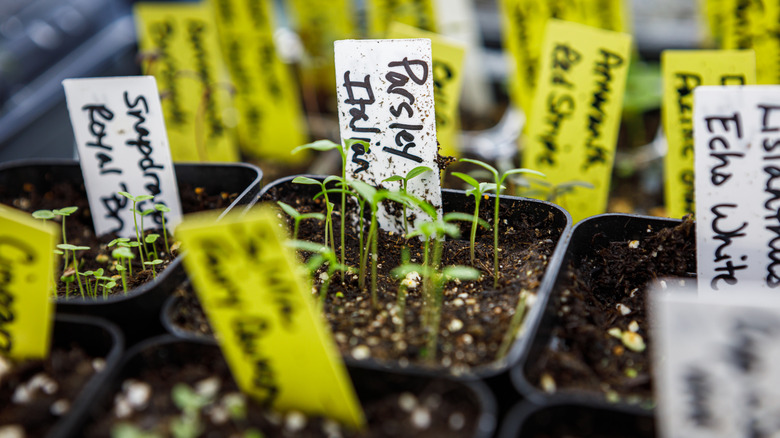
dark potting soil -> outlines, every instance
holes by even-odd
[[[420,280],[411,279],[415,287],[410,287],[403,316],[396,306],[399,281],[389,273],[400,264],[404,246],[409,246],[412,263],[422,263],[423,244],[417,239],[405,240],[402,236],[380,231],[378,243],[378,307],[373,308],[369,291],[370,277],[368,273],[365,287],[360,288],[358,273],[346,274],[343,283],[339,273],[335,274],[327,294],[324,310],[341,353],[354,358],[396,362],[402,367],[410,364],[448,368],[454,374],[465,373],[470,367],[496,363],[498,352],[516,309],[521,292],[529,295],[528,303],[532,303],[561,230],[554,227],[552,216],[538,223],[532,223],[525,215],[520,223],[502,223],[500,231],[500,276],[497,289],[493,287],[493,232],[488,229],[480,229],[477,234],[474,267],[483,273],[478,281],[452,281],[444,289],[438,340],[435,352],[427,351],[428,329],[422,323],[423,304]],[[284,194],[274,187],[263,199],[286,202],[302,213],[324,212],[324,201]],[[468,240],[447,239],[444,243],[442,262],[443,266],[456,265],[471,265]],[[298,239],[319,242],[324,242],[323,223],[314,219],[301,222]],[[347,228],[345,249],[347,266],[358,267],[359,240],[356,232]],[[493,202],[485,200],[481,205],[480,216],[492,224]],[[507,217],[516,202],[505,198],[501,203],[501,217]],[[334,216],[335,242],[340,243],[340,219],[337,211]],[[313,293],[319,290],[323,272],[321,268],[315,275]],[[462,236],[468,239],[471,223],[460,225]],[[291,230],[293,221],[280,212],[279,217],[287,219]]]
[[[69,411],[74,401],[87,381],[106,364],[103,358],[90,358],[85,351],[76,345],[66,349],[54,347],[47,360],[36,360],[14,361],[0,357],[0,370],[9,365],[8,371],[0,371],[0,428],[22,428],[24,435],[9,435],[9,436],[43,437],[54,423]]]
[[[464,437],[474,436],[478,415],[478,407],[471,394],[464,386],[450,381],[431,379],[407,388],[392,385],[393,391],[387,392],[388,383],[379,381],[364,382],[360,389],[362,405],[366,415],[368,429],[364,434],[344,429],[335,422],[317,417],[308,418],[298,412],[285,414],[274,413],[250,399],[241,395],[224,361],[217,352],[188,360],[177,359],[181,364],[170,364],[143,370],[136,376],[123,382],[121,393],[116,395],[110,413],[103,414],[95,423],[88,426],[84,437],[111,437],[111,431],[121,423],[127,423],[164,436],[171,436],[170,429],[172,420],[183,415],[181,409],[174,404],[171,394],[175,384],[184,383],[212,401],[198,411],[203,431],[197,436],[251,436],[242,434],[254,428],[267,437]],[[245,407],[245,415],[230,415],[230,410],[225,407],[238,398]]]
[[[695,222],[689,218],[676,227],[663,229],[648,235],[640,240],[613,242],[567,267],[565,284],[551,295],[552,304],[557,311],[557,320],[553,327],[550,342],[535,363],[527,366],[528,380],[545,391],[588,391],[602,394],[607,400],[614,401],[621,399],[630,403],[652,403],[652,348],[647,311],[646,286],[656,279],[667,277],[694,277],[696,270],[695,249]],[[630,348],[645,343],[646,348]]]
[[[94,271],[102,267],[105,271],[104,276],[110,277],[119,275],[110,252],[116,247],[107,248],[107,244],[118,236],[111,234],[99,237],[95,236],[84,184],[64,181],[55,184],[45,192],[31,184],[24,184],[24,194],[7,193],[0,187],[0,203],[5,204],[30,213],[42,209],[60,209],[71,206],[79,207],[77,211],[65,219],[67,243],[79,246],[87,246],[91,249],[77,252],[82,262],[78,272]],[[231,193],[208,194],[202,188],[185,185],[179,188],[184,213],[226,208],[239,194]],[[164,262],[154,268],[158,275],[178,256],[173,236],[168,234],[169,243],[172,247],[171,254],[166,254],[162,229],[146,229],[147,234],[156,233],[161,235],[155,243],[159,258]],[[127,280],[128,291],[154,279],[154,273],[148,267],[144,267],[135,249],[136,258],[132,262],[132,276],[128,275]],[[57,298],[81,296],[78,283],[74,281],[68,288],[63,281],[59,281],[57,287]],[[117,284],[108,294],[123,294],[121,278],[116,276]],[[60,258],[56,278],[60,279],[63,261]],[[102,298],[102,288],[98,293],[98,299]],[[54,222],[61,226],[59,218]],[[82,282],[87,281],[82,276]]]

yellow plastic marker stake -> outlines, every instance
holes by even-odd
[[[758,84],[780,84],[780,2],[757,0],[723,0],[723,28],[722,49],[754,49],[756,53],[756,75]]]
[[[48,355],[49,349],[54,306],[51,300],[51,291],[55,262],[54,249],[59,240],[59,232],[57,227],[52,223],[45,224],[20,211],[0,205],[0,355],[21,359],[28,358],[44,358]]]
[[[434,84],[434,94],[436,117],[436,131],[441,155],[450,156],[459,156],[459,142],[458,135],[460,130],[459,105],[462,86],[462,71],[465,54],[465,47],[461,44],[438,34],[424,31],[397,22],[392,23],[388,32],[388,38],[393,39],[416,38],[427,38],[431,40],[432,48],[432,72]]]
[[[707,27],[709,34],[713,41],[721,41],[723,34],[724,10],[725,0],[699,0],[699,10],[704,12],[704,16],[702,21]]]
[[[424,30],[432,32],[437,32],[437,27],[434,0],[368,0],[367,4],[368,28],[369,37],[374,38],[385,38],[389,26],[391,22],[396,21]]]
[[[319,92],[327,92],[335,95],[335,74],[333,42],[342,39],[357,38],[354,7],[349,0],[292,0],[288,3],[290,12],[303,45],[306,55],[302,62],[304,85],[315,86]]]
[[[215,224],[217,214],[205,213],[187,216],[176,232],[188,253],[183,261],[239,387],[250,396],[276,410],[298,410],[311,414],[327,416],[355,429],[364,426],[364,416],[348,376],[327,328],[317,310],[310,288],[303,280],[293,250],[284,246],[285,237],[275,210],[265,206],[240,217],[236,214],[227,216]]]
[[[539,80],[529,120],[523,153],[523,165],[546,174],[548,183],[559,184],[574,181],[582,181],[594,185],[593,189],[579,188],[555,201],[569,210],[575,221],[604,212],[606,208],[630,55],[631,35],[593,28],[579,24],[551,19],[548,24],[542,51]]]
[[[583,9],[583,13],[585,20],[584,24],[603,29],[620,32],[631,33],[631,29],[629,17],[629,0],[602,0],[598,1],[588,0],[580,0]]]
[[[553,18],[580,22],[585,20],[580,5],[575,2],[567,2],[560,0],[501,0],[503,40],[510,54],[514,71],[509,84],[511,97],[514,104],[523,109],[526,114],[530,113],[539,70],[539,59],[548,19]]]
[[[226,63],[235,87],[235,100],[239,112],[238,131],[241,148],[247,155],[286,162],[299,162],[307,157],[303,154],[291,155],[292,149],[308,141],[307,132],[298,92],[290,69],[278,58],[273,39],[274,28],[272,2],[255,2],[236,0],[211,0]]]
[[[693,89],[700,85],[745,85],[756,84],[755,53],[750,50],[716,51],[679,51],[667,50],[662,53],[663,96],[663,123],[668,145],[667,154],[665,158],[665,198],[668,217],[679,218],[686,214],[695,214],[694,175],[693,102]]]
[[[235,130],[237,120],[231,99],[233,88],[229,83],[220,52],[213,16],[209,7],[200,3],[137,3],[134,10],[140,51],[144,56],[143,73],[155,76],[160,92],[173,161],[235,161],[239,159]]]

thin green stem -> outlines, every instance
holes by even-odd
[[[509,327],[505,333],[501,344],[497,352],[496,358],[503,358],[508,352],[516,336],[525,315],[527,309],[526,302],[526,297],[524,293],[521,293],[513,316]]]
[[[500,186],[500,180],[496,186],[495,206],[494,213],[494,288],[498,288],[499,268],[498,242],[499,238],[499,208]]]
[[[171,258],[167,235],[167,230],[165,222],[165,215],[163,212],[161,215],[164,238],[164,239],[166,250],[166,254],[168,254]]]
[[[473,265],[475,261],[475,241],[477,228],[478,224],[479,214],[479,208],[481,199],[481,195],[479,193],[475,193],[475,207],[474,218],[472,222],[470,237],[470,256],[471,264]]]
[[[375,309],[378,305],[377,292],[377,269],[378,253],[377,255],[378,247],[378,235],[377,224],[376,209],[372,213],[372,220],[369,232],[369,237],[371,240],[371,295],[372,305]]]

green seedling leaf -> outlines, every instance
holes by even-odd
[[[527,174],[539,176],[545,178],[547,176],[543,173],[535,170],[524,168],[519,168],[517,169],[513,169],[506,171],[503,175],[502,180],[507,176],[512,175],[523,174]]]
[[[73,251],[88,250],[91,248],[87,246],[78,246],[70,244],[59,244],[55,246],[60,249],[65,251],[69,250]]]
[[[149,234],[151,235],[147,235],[144,240],[145,240],[146,243],[153,243],[161,236],[157,234]]]
[[[121,191],[116,192],[120,195],[125,197],[131,200],[135,200],[135,197],[130,194],[127,192]]]
[[[141,212],[140,211],[141,216],[147,216],[155,212],[155,210],[153,209],[148,209]]]
[[[189,386],[182,383],[178,383],[173,388],[171,394],[172,400],[177,407],[183,411],[188,412],[186,411],[194,412],[199,410],[209,404],[212,398],[200,395]]]
[[[424,173],[433,170],[429,167],[425,166],[418,166],[409,171],[404,179],[408,181]]]
[[[117,244],[125,243],[129,242],[130,239],[128,238],[115,238],[107,244],[107,247],[111,247]]]
[[[154,209],[158,211],[166,213],[172,211],[166,205],[159,203],[154,205]]]
[[[285,203],[281,201],[277,201],[277,206],[278,204],[286,214],[294,218],[299,217],[300,213],[294,208],[288,204]]]
[[[145,261],[144,264],[145,265],[155,266],[163,263],[163,261],[159,259],[154,259],[156,260],[149,261]]]
[[[136,247],[140,247],[140,243],[136,241],[130,241],[132,242],[127,242],[127,247],[136,248]]]
[[[291,151],[292,154],[295,154],[303,150],[307,150],[326,151],[340,148],[340,145],[329,140],[324,139],[322,140],[318,140],[314,142],[298,146]]]
[[[154,196],[146,194],[147,195],[140,195],[134,198],[135,201],[137,202],[141,202],[146,200],[150,200],[154,198]]]
[[[293,183],[299,184],[316,185],[321,185],[320,181],[307,177],[303,176],[299,176],[295,178],[294,178],[292,182]]]
[[[459,172],[452,172],[451,175],[456,176],[470,185],[476,188],[480,186],[480,183],[473,177],[467,174],[466,174]]]
[[[135,257],[134,253],[128,248],[126,247],[121,247],[114,249],[112,252],[112,257],[116,259],[123,258],[134,259]]]
[[[382,181],[383,182],[389,182],[402,181],[405,179],[401,176],[397,175],[393,175],[393,176],[387,178]]]
[[[466,266],[455,265],[443,267],[442,274],[446,279],[472,280],[477,280],[481,277],[481,272],[474,268]]]
[[[465,158],[461,158],[460,161],[475,164],[487,170],[497,178],[499,173],[497,169],[490,165],[482,161]]]
[[[63,251],[56,249],[52,251],[54,252],[53,253],[57,255],[63,255],[64,253]]]
[[[70,207],[66,207],[61,209],[57,209],[53,210],[53,214],[63,216],[68,216],[77,211],[79,207],[72,206]]]
[[[38,210],[34,212],[33,211],[32,216],[33,218],[38,219],[47,220],[52,219],[56,216],[55,215],[51,210]]]

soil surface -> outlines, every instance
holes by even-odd
[[[21,435],[7,435],[9,436],[44,437],[51,426],[70,410],[73,402],[87,381],[106,364],[103,358],[90,358],[85,351],[75,344],[68,349],[54,348],[49,358],[45,360],[31,360],[12,362],[0,356],[0,371],[7,365],[11,365],[9,370],[0,372],[0,431],[21,428],[25,432]]]
[[[79,209],[65,219],[67,243],[79,246],[87,246],[91,249],[76,252],[82,262],[78,271],[82,273],[103,268],[105,277],[115,277],[117,284],[107,295],[123,293],[123,286],[111,254],[112,250],[117,247],[108,248],[107,244],[118,236],[111,234],[99,237],[95,236],[88,202],[83,183],[59,182],[48,188],[39,188],[32,184],[24,184],[24,193],[7,193],[0,188],[0,202],[30,213],[42,209],[52,210],[75,206]],[[209,194],[202,188],[185,185],[179,188],[184,213],[226,208],[239,194],[227,193]],[[157,233],[161,235],[155,243],[158,257],[164,262],[154,268],[157,274],[166,268],[178,255],[174,237],[169,233],[168,238],[172,253],[166,253],[162,229],[146,229],[147,234]],[[149,267],[144,267],[135,249],[136,258],[132,261],[132,273],[127,278],[127,287],[128,291],[154,279],[155,275]],[[57,287],[57,295],[59,299],[80,297],[79,285],[75,281],[68,286],[63,281],[59,281]],[[60,278],[63,268],[63,259],[58,259],[56,278]],[[98,298],[102,297],[103,293],[102,287],[98,293]],[[60,217],[53,220],[61,226]],[[82,277],[82,285],[87,279]],[[95,278],[89,277],[93,284]]]
[[[667,277],[695,277],[696,268],[695,251],[695,223],[689,218],[676,227],[663,229],[648,235],[640,240],[612,242],[602,248],[596,248],[581,260],[575,260],[567,267],[564,286],[556,289],[550,299],[557,313],[549,343],[537,360],[526,367],[528,380],[548,393],[559,390],[596,392],[611,401],[652,404],[652,340],[650,336],[646,296],[646,286],[655,279]]]
[[[203,429],[198,436],[253,436],[244,434],[253,428],[267,437],[472,437],[476,427],[479,406],[471,393],[463,384],[437,379],[416,379],[412,382],[396,375],[380,379],[375,376],[357,384],[357,390],[367,419],[368,431],[360,433],[344,429],[335,422],[321,418],[309,418],[298,412],[284,414],[274,413],[240,394],[226,364],[216,348],[198,350],[197,357],[188,357],[186,350],[172,349],[163,355],[171,358],[170,363],[150,365],[133,372],[132,377],[123,381],[121,392],[114,396],[111,412],[100,415],[97,422],[88,426],[84,437],[107,437],[118,424],[127,423],[169,437],[172,421],[182,417],[182,410],[174,404],[171,394],[175,385],[183,383],[210,401],[197,412]],[[237,399],[244,409],[228,409]],[[144,364],[154,364],[159,358],[143,358]]]

